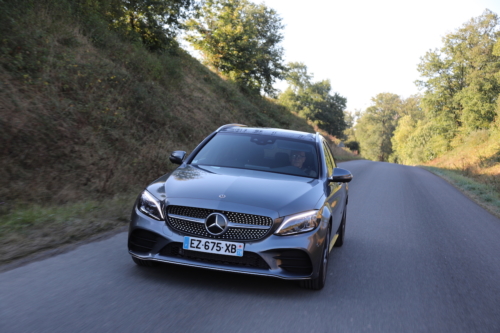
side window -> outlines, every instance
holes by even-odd
[[[329,148],[325,143],[324,141],[323,143],[323,147],[325,159],[325,161],[327,168],[327,175],[328,177],[332,175],[333,169],[335,167],[334,165],[334,161]]]
[[[332,159],[334,168],[336,168],[337,167],[335,159],[332,151],[329,145],[325,143],[327,147],[329,152],[330,152]]]

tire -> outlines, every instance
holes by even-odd
[[[133,262],[139,266],[146,267],[153,267],[158,265],[158,263],[154,261],[149,260],[145,260],[139,259],[135,257],[132,256],[132,260],[135,261]]]
[[[334,247],[342,247],[342,246],[344,242],[345,233],[346,221],[346,210],[348,209],[345,209],[343,213],[342,219],[341,223],[337,232],[338,236],[336,241],[334,245]]]
[[[325,285],[327,274],[328,263],[329,255],[330,233],[330,228],[327,229],[327,234],[324,245],[322,259],[318,277],[314,279],[300,281],[300,287],[313,290],[321,290]]]

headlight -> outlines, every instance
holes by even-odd
[[[301,233],[313,230],[318,226],[319,222],[318,214],[318,210],[313,210],[297,214],[291,215],[286,217],[279,228],[275,233],[277,235],[289,235]]]
[[[141,196],[138,202],[138,207],[140,211],[149,216],[157,220],[164,220],[164,218],[160,203],[157,199],[148,192],[144,191]]]

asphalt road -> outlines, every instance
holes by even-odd
[[[144,268],[134,265],[126,250],[126,232],[109,239],[80,246],[76,250],[0,274],[0,332],[276,332],[500,332],[500,220],[488,213],[441,179],[420,168],[365,161],[352,161],[340,165],[352,171],[355,179],[351,182],[345,243],[342,248],[334,248],[330,258],[327,286],[320,292],[301,289],[293,282],[167,265],[155,268]]]

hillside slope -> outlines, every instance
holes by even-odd
[[[1,201],[21,200],[25,202],[56,203],[75,201],[84,198],[106,196],[129,191],[145,184],[172,167],[167,156],[174,150],[191,150],[201,139],[221,125],[234,122],[260,126],[279,127],[313,131],[306,121],[293,115],[282,107],[260,97],[245,95],[236,87],[210,71],[182,50],[176,50],[170,54],[152,54],[142,47],[123,40],[117,35],[98,25],[91,31],[72,20],[72,16],[51,0],[44,5],[33,1],[28,7],[2,5],[2,35],[0,59],[0,103],[1,107],[0,194]]]
[[[242,92],[236,85],[220,78],[180,48],[162,54],[148,52],[141,43],[134,43],[109,29],[107,23],[91,15],[85,16],[75,9],[75,2],[62,0],[30,0],[0,1],[0,264],[51,248],[81,240],[102,232],[126,225],[135,197],[146,184],[174,168],[167,158],[174,149],[190,151],[207,135],[223,124],[240,123],[255,126],[286,128],[314,132],[315,128],[272,100]],[[334,146],[344,158],[350,153]]]

